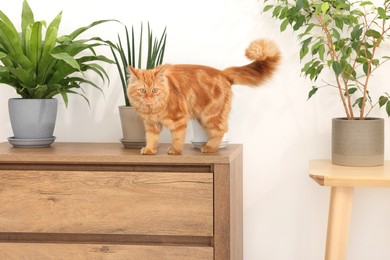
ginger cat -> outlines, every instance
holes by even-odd
[[[190,118],[197,119],[205,129],[210,139],[200,150],[204,153],[212,153],[217,152],[223,137],[228,129],[228,118],[231,107],[232,92],[231,85],[235,84],[246,85],[255,87],[271,77],[280,59],[280,53],[275,43],[264,39],[260,39],[252,42],[246,50],[246,55],[252,62],[246,66],[231,67],[221,70],[206,66],[186,64],[180,65],[172,65],[166,64],[150,70],[138,69],[129,66],[130,74],[127,93],[132,105],[139,115],[143,118],[146,130],[146,146],[141,149],[141,154],[152,155],[157,153],[158,138],[163,126],[167,127],[172,135],[172,145],[168,150],[168,154],[181,154],[184,145],[186,128]]]

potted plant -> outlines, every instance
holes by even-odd
[[[123,93],[125,105],[119,106],[119,110],[122,128],[123,138],[120,140],[125,147],[130,148],[140,148],[145,146],[145,129],[143,121],[132,107],[127,95],[127,81],[130,75],[128,68],[129,65],[135,68],[141,68],[152,69],[162,64],[164,57],[167,36],[166,27],[160,37],[161,38],[153,38],[153,33],[149,23],[148,24],[147,42],[143,41],[143,25],[141,22],[140,32],[137,47],[135,43],[136,39],[134,28],[132,25],[131,37],[126,25],[125,28],[125,40],[124,42],[118,34],[118,42],[115,46],[111,46],[111,50],[117,67],[121,82],[121,88]],[[146,63],[143,63],[143,57],[145,48],[146,50]]]
[[[272,17],[281,21],[280,31],[284,31],[289,26],[300,34],[296,35],[300,41],[300,59],[303,65],[301,71],[304,76],[315,82],[326,69],[333,74],[333,78],[322,78],[323,85],[313,85],[308,95],[309,99],[323,87],[334,87],[340,97],[341,105],[345,113],[345,117],[332,119],[332,160],[334,164],[358,166],[373,166],[383,164],[384,156],[384,118],[367,117],[373,108],[377,106],[384,108],[390,117],[390,94],[385,93],[377,98],[371,97],[369,89],[375,87],[368,84],[373,74],[383,63],[389,60],[389,56],[381,56],[379,49],[385,39],[389,37],[390,1],[384,0],[382,6],[375,6],[372,2],[360,0],[355,1],[339,0],[316,0],[312,1],[304,0],[291,1],[287,0],[263,0],[266,4],[264,11],[272,11]]]
[[[21,32],[18,32],[11,20],[0,10],[0,82],[14,88],[21,98],[9,98],[9,113],[14,136],[7,139],[16,147],[39,147],[48,146],[56,139],[53,135],[57,110],[57,101],[53,96],[61,95],[66,106],[68,105],[68,94],[76,94],[81,96],[89,103],[88,99],[83,93],[82,85],[89,85],[101,90],[99,86],[83,77],[83,72],[94,71],[103,81],[109,78],[103,67],[98,62],[114,63],[105,57],[96,54],[95,48],[107,44],[98,37],[78,39],[79,35],[92,27],[111,20],[102,20],[96,21],[87,26],[79,28],[68,35],[58,36],[59,26],[61,22],[62,12],[59,13],[47,27],[45,21],[35,21],[33,12],[26,0],[23,3],[21,22]],[[45,27],[47,32],[43,32]]]

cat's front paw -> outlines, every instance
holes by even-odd
[[[157,153],[157,149],[152,149],[147,147],[143,147],[141,150],[141,155],[155,155]]]
[[[203,145],[200,149],[202,153],[214,153],[218,152],[218,147],[214,147],[207,145]]]
[[[169,147],[168,150],[168,154],[171,155],[180,155],[181,153],[182,152],[172,147]]]

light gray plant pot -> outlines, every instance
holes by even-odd
[[[13,139],[52,139],[56,120],[58,103],[57,99],[35,99],[13,98],[8,101],[10,119],[12,128],[14,135]]]
[[[337,165],[352,166],[379,166],[384,164],[384,118],[367,118],[364,120],[348,120],[345,118],[334,118],[332,121],[332,163]]]
[[[127,148],[140,148],[144,147],[146,143],[146,139],[145,135],[146,133],[144,123],[141,117],[136,112],[133,107],[125,106],[119,106],[119,111],[122,129],[123,137],[120,141],[121,141],[123,145]]]

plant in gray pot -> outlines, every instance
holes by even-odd
[[[385,39],[389,37],[390,0],[382,1],[382,6],[377,6],[369,1],[359,0],[355,1],[337,0],[312,1],[304,0],[291,1],[287,0],[263,0],[266,4],[263,11],[272,11],[272,17],[281,20],[280,31],[284,31],[289,26],[299,33],[298,38],[300,42],[300,59],[303,64],[301,72],[315,83],[323,71],[330,71],[334,78],[322,78],[323,83],[312,86],[308,96],[309,99],[323,87],[333,87],[340,98],[341,106],[345,113],[344,117],[332,119],[332,164],[355,166],[377,166],[384,164],[384,119],[379,117],[369,117],[369,113],[377,106],[384,108],[390,117],[390,97],[387,92],[376,98],[371,96],[369,89],[375,87],[368,84],[374,73],[385,62],[389,60],[389,56],[381,55],[384,51],[379,49]]]
[[[68,105],[68,94],[76,94],[81,96],[89,103],[88,99],[83,93],[82,86],[88,85],[101,90],[99,86],[83,77],[83,72],[94,71],[103,81],[109,77],[104,69],[98,62],[114,63],[103,56],[96,55],[95,48],[108,44],[97,37],[77,39],[82,33],[95,26],[113,20],[102,20],[96,21],[87,26],[78,28],[69,35],[58,36],[59,27],[62,16],[62,11],[46,26],[46,21],[35,21],[33,13],[27,1],[23,1],[21,22],[21,32],[18,32],[11,20],[0,10],[0,82],[14,88],[21,97],[9,99],[9,109],[11,125],[14,133],[13,137],[8,138],[9,142],[16,147],[47,147],[56,140],[53,135],[57,111],[57,100],[53,96],[61,95],[66,106]]]
[[[146,142],[144,122],[132,107],[127,96],[127,83],[130,73],[128,69],[129,65],[135,68],[141,68],[152,69],[162,64],[164,57],[167,36],[166,27],[160,37],[161,38],[153,38],[153,33],[148,22],[148,26],[147,41],[143,41],[143,26],[141,22],[140,32],[138,42],[138,46],[135,45],[136,38],[133,27],[132,26],[131,37],[126,26],[125,27],[125,31],[126,37],[124,43],[118,34],[118,42],[115,46],[111,46],[112,53],[117,67],[121,82],[121,88],[123,93],[125,105],[119,106],[119,111],[121,122],[123,137],[120,141],[127,148],[139,148],[144,147]],[[142,58],[145,54],[142,50],[146,50],[146,64],[142,63]]]

